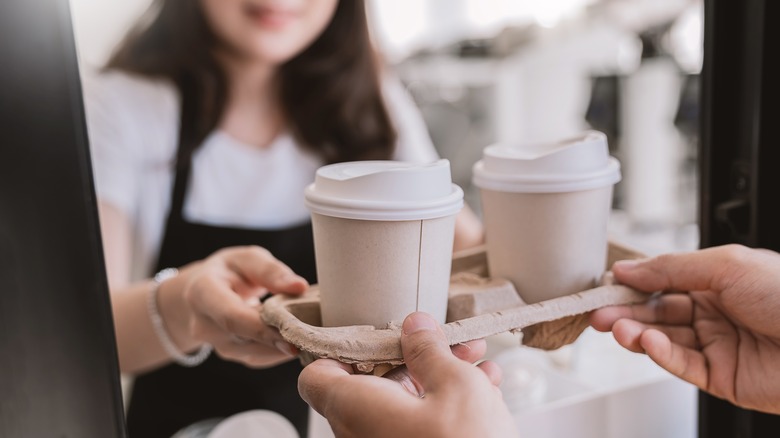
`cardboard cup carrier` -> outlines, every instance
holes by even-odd
[[[463,205],[463,191],[452,183],[449,161],[440,160],[426,165],[393,161],[367,161],[340,163],[324,166],[317,171],[314,183],[305,190],[306,205],[311,210],[323,326],[373,325],[378,328],[386,328],[390,324],[400,324],[410,312],[423,311],[431,314],[441,323],[445,322],[453,245],[455,217]]]
[[[473,181],[480,190],[486,236],[486,249],[490,276],[510,279],[525,303],[534,303],[575,293],[594,287],[605,269],[607,246],[607,226],[611,205],[613,185],[621,179],[619,161],[609,156],[606,135],[590,130],[578,137],[552,143],[519,145],[497,144],[485,148],[482,159],[473,166]]]

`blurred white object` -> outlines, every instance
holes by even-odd
[[[209,434],[206,438],[300,438],[293,425],[284,417],[276,412],[265,410],[252,410],[233,415],[219,423]]]
[[[647,356],[630,352],[619,346],[609,333],[600,333],[588,328],[572,346],[577,348],[577,353],[569,368],[558,369],[550,358],[550,352],[510,344],[516,339],[488,340],[493,347],[490,359],[499,364],[505,374],[500,388],[520,432],[518,436],[540,438],[574,437],[583,438],[656,438],[692,438],[696,437],[697,405],[697,391],[695,387],[672,376],[652,362]]]
[[[549,368],[546,359],[541,351],[520,347],[515,347],[507,350],[497,356],[493,361],[499,365],[503,372],[502,381],[499,387],[502,392],[504,400],[511,413],[515,414],[544,403],[547,399],[548,385],[547,369]]]
[[[696,391],[694,387],[676,379],[667,379],[660,381],[647,383],[613,392],[594,393],[586,392],[569,396],[514,414],[520,436],[539,438],[553,438],[570,436],[581,438],[621,438],[625,437],[640,438],[692,438],[696,436]],[[561,385],[561,387],[571,390],[571,385]]]
[[[704,19],[703,2],[699,0],[694,2],[685,12],[683,12],[670,29],[669,40],[669,49],[677,62],[684,71],[688,73],[700,73],[703,62],[703,23]]]
[[[684,151],[684,140],[672,122],[677,110],[682,82],[682,76],[678,66],[671,57],[646,58],[635,73],[623,80],[620,106],[623,129],[621,144],[624,172],[624,186],[627,211],[633,222],[642,225],[660,225],[673,223],[680,218],[680,181],[679,171]]]

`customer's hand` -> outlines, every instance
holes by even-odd
[[[332,360],[319,360],[306,367],[299,378],[299,392],[310,405],[327,419],[338,437],[455,437],[508,437],[516,435],[513,420],[496,385],[500,379],[500,370],[493,362],[484,362],[476,367],[454,356],[447,344],[445,337],[435,320],[423,313],[414,313],[404,320],[401,342],[405,361],[417,388],[405,388],[391,380],[368,375],[352,375],[352,367]]]
[[[604,308],[592,313],[590,322],[597,330],[612,331],[617,341],[629,350],[646,353],[659,365],[673,374],[715,396],[746,408],[780,414],[780,255],[772,251],[749,249],[735,244],[688,253],[664,255],[647,260],[618,262],[612,268],[615,278],[621,283],[646,291],[678,292],[660,294],[645,304]]]
[[[290,268],[275,258],[265,249],[255,246],[225,248],[201,261],[182,267],[178,276],[162,283],[159,293],[160,311],[168,327],[178,327],[178,344],[192,347],[204,343],[210,343],[221,357],[255,367],[272,366],[291,359],[297,352],[292,346],[284,341],[277,330],[264,324],[260,315],[260,297],[270,292],[275,293],[302,294],[309,286],[306,281],[292,272]]]

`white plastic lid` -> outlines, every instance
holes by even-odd
[[[589,131],[578,137],[550,143],[519,145],[499,144],[488,146],[483,153],[483,158],[473,166],[473,183],[480,188],[498,191],[528,193],[548,193],[577,191],[593,189],[614,184],[621,180],[620,163],[614,158],[609,156],[606,137],[602,132]]]
[[[306,206],[314,213],[330,216],[351,219],[390,221],[415,220],[430,219],[452,215],[460,211],[463,205],[463,191],[451,181],[449,160],[442,159],[432,163],[424,164],[395,161],[363,161],[340,163],[324,166],[317,170],[314,183],[308,186],[305,191]]]

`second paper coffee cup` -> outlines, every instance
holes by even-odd
[[[606,137],[602,132],[588,131],[580,136],[556,142],[518,145],[498,144],[485,148],[482,160],[474,164],[474,184],[480,188],[486,239],[488,266],[491,276],[502,277],[512,281],[524,302],[533,303],[574,293],[594,287],[605,268],[607,247],[607,224],[611,205],[613,185],[621,179],[620,166],[617,160],[609,156]]]
[[[463,205],[463,191],[451,182],[449,160],[440,160],[429,164],[419,164],[391,161],[363,161],[333,164],[318,168],[314,182],[305,191],[306,204],[312,215],[317,271],[323,326],[372,325],[383,329],[390,324],[400,324],[407,315],[415,311],[426,311],[443,324],[446,314],[455,218]]]

